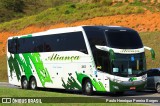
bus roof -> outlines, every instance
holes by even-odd
[[[129,28],[118,26],[95,26],[84,25],[80,26],[72,27],[68,27],[60,28],[52,29],[45,31],[36,33],[23,35],[19,36],[14,36],[15,39],[15,37],[21,38],[19,37],[26,37],[30,35],[35,36],[45,35],[52,34],[66,33],[69,32],[67,33],[72,32],[82,31],[85,30],[86,31],[91,30],[89,31],[96,30],[101,30],[116,31],[126,30],[129,31],[134,31],[134,30]],[[12,39],[13,37],[9,37],[8,39]]]
[[[102,30],[115,31],[123,31],[121,30],[125,31],[123,30],[131,31],[135,31],[133,29],[119,26],[83,26],[83,29],[86,30]]]

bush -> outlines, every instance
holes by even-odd
[[[23,0],[3,0],[1,1],[3,6],[3,7],[9,10],[12,10],[16,12],[23,12],[24,8],[25,5]]]

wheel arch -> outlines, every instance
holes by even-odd
[[[88,77],[84,77],[82,80],[82,89],[83,87],[83,86],[86,80],[89,79],[91,82],[92,83],[91,79]]]
[[[82,93],[86,95],[92,95],[93,93],[93,87],[92,80],[88,77],[84,77],[82,81]],[[86,84],[89,82],[91,85],[91,86],[89,89],[91,90],[87,91]]]
[[[29,82],[30,81],[32,77],[33,78],[36,80],[35,76],[31,75],[29,78]]]
[[[157,87],[160,83],[160,82],[157,82],[156,85],[156,89]]]
[[[21,76],[21,82],[23,78],[27,78],[26,79],[28,78],[24,75]]]

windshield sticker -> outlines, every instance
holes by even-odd
[[[128,70],[128,74],[132,74],[132,69],[129,68]]]
[[[139,70],[139,60],[137,60],[137,70]]]
[[[95,69],[94,74],[97,75],[97,70],[96,71]]]
[[[117,68],[113,68],[113,72],[119,72],[119,69]]]
[[[131,61],[135,61],[135,59],[133,55],[131,57]]]

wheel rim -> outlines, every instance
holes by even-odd
[[[90,82],[87,82],[86,85],[86,92],[89,93],[91,92],[91,86]]]
[[[157,85],[157,92],[160,93],[160,85]]]
[[[36,87],[36,83],[37,82],[33,81],[31,83],[31,89],[35,89]]]
[[[25,88],[26,90],[28,83],[28,82],[29,81],[25,80],[23,82],[23,88]]]

